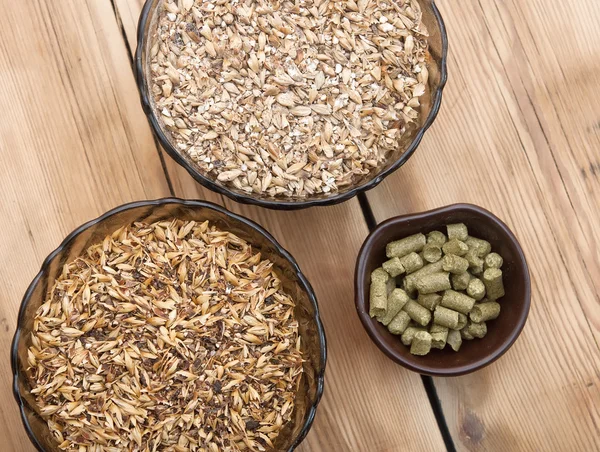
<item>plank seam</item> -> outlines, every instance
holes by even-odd
[[[119,29],[127,51],[132,72],[134,72],[134,68],[133,63],[134,59],[134,55],[128,40],[126,32],[118,10],[115,3],[115,0],[110,0],[111,5]],[[161,165],[167,184],[170,195],[176,197],[174,189],[166,164],[162,150],[153,132],[152,136],[155,147],[158,154]]]
[[[427,394],[430,404],[432,410],[445,445],[448,452],[456,452],[456,448],[445,417],[432,377],[421,375],[422,383]],[[367,197],[364,193],[359,193],[358,198],[359,204],[369,231],[373,231],[377,224],[374,214]]]

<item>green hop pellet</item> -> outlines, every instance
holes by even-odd
[[[449,330],[446,342],[455,352],[459,351],[462,344],[462,339],[460,331],[454,330]]]
[[[429,263],[433,263],[439,261],[442,257],[442,250],[439,245],[435,244],[428,243],[424,248],[422,254],[425,261]]]
[[[469,237],[465,242],[470,250],[475,250],[478,257],[483,258],[488,255],[491,251],[491,245],[488,241],[480,239],[473,237]]]
[[[432,346],[432,338],[430,334],[426,331],[419,331],[414,334],[411,346],[410,353],[414,355],[423,356],[427,355],[430,351]]]
[[[458,329],[459,323],[459,313],[450,309],[441,306],[437,306],[434,311],[433,320],[435,324],[446,327],[450,329]]]
[[[469,316],[472,322],[477,323],[484,322],[495,319],[500,315],[501,307],[499,303],[492,301],[489,302],[481,303],[475,305]]]
[[[465,257],[469,264],[469,269],[472,274],[477,276],[482,274],[484,269],[484,260],[477,255],[477,251],[474,249],[469,249]]]
[[[400,311],[393,319],[388,325],[388,329],[392,334],[396,335],[400,335],[404,333],[408,326],[411,320],[409,315],[404,311]]]
[[[384,312],[376,317],[392,334],[401,335],[401,342],[410,348],[411,354],[426,355],[432,349],[444,349],[447,344],[455,351],[459,351],[463,341],[484,337],[487,332],[486,321],[496,319],[500,313],[500,305],[495,300],[505,295],[501,267],[503,263],[501,256],[492,251],[490,242],[469,235],[465,223],[447,225],[448,236],[439,231],[432,231],[426,235],[418,234],[387,244],[386,251],[389,260],[372,274],[371,303],[370,314]],[[387,295],[384,306],[381,295]],[[401,288],[396,288],[396,281]]]
[[[416,288],[420,294],[427,294],[444,291],[451,288],[450,277],[448,272],[440,272],[424,276],[418,279],[416,283]]]
[[[471,275],[467,272],[460,274],[455,274],[451,275],[452,288],[457,291],[466,290],[471,279]]]
[[[402,309],[408,314],[413,321],[422,326],[426,326],[431,320],[432,315],[430,311],[419,304],[413,300],[409,300]]]
[[[469,283],[467,289],[467,294],[471,297],[478,301],[482,300],[486,294],[486,290],[485,286],[481,280],[474,277]]]
[[[461,338],[464,340],[473,340],[474,338],[474,337],[469,331],[469,330],[468,326],[466,326],[460,330]]]
[[[468,238],[468,230],[466,225],[462,223],[457,224],[453,224],[447,225],[447,231],[449,240],[456,239],[465,242]]]
[[[419,254],[413,252],[399,259],[407,274],[411,274],[420,269],[424,266],[424,262],[422,258]]]
[[[503,277],[502,270],[495,268],[488,268],[483,274],[483,282],[486,288],[486,292],[487,296],[490,300],[496,300],[504,296],[505,292],[503,282]]]
[[[446,235],[439,231],[433,231],[428,234],[427,235],[427,244],[435,245],[440,247],[440,248],[447,242],[447,238]]]
[[[484,338],[487,333],[487,326],[485,322],[477,323],[470,322],[466,329],[468,333],[468,334],[474,338]]]
[[[401,339],[402,343],[406,346],[407,346],[411,345],[414,337],[417,332],[421,331],[425,331],[423,328],[411,325],[409,325],[402,334]]]
[[[466,315],[470,312],[473,307],[475,303],[475,299],[469,296],[462,293],[451,290],[446,290],[442,298],[441,306],[454,310],[458,312]]]
[[[444,326],[433,323],[430,327],[430,331],[429,329],[430,335],[431,333],[446,332],[448,331],[448,328]]]
[[[441,349],[445,347],[447,340],[449,329],[446,327],[439,325],[433,324],[430,328],[429,332],[432,338],[432,348]]]
[[[406,272],[403,266],[398,257],[395,257],[387,261],[382,264],[382,268],[392,277],[396,277]]]
[[[503,259],[499,254],[495,253],[489,253],[485,258],[484,263],[484,267],[487,271],[488,268],[494,268],[499,269],[502,267],[503,263]]]
[[[462,257],[466,255],[469,249],[465,243],[461,241],[456,239],[452,239],[444,244],[442,248],[444,254],[451,254]]]
[[[417,301],[421,306],[430,310],[430,311],[434,311],[436,307],[441,303],[442,296],[436,293],[430,294],[419,294]]]
[[[413,252],[420,252],[426,244],[426,238],[424,234],[420,233],[405,238],[400,240],[388,243],[386,247],[386,256],[390,259],[394,257],[402,257]]]
[[[387,326],[398,313],[410,299],[404,290],[397,288],[392,290],[392,291],[388,297],[386,310],[385,315],[377,319],[386,326]]]
[[[422,268],[404,278],[403,287],[408,293],[413,293],[416,289],[416,281],[420,278],[427,275],[440,272],[443,270],[443,266],[441,260],[440,261],[426,265]]]
[[[468,270],[469,266],[469,262],[465,259],[461,257],[450,254],[446,254],[442,260],[443,262],[443,270],[457,275],[462,274]]]
[[[390,277],[388,273],[382,268],[378,268],[371,273],[370,298],[370,309],[369,313],[370,317],[379,317],[385,314],[387,307],[387,300]]]
[[[464,328],[468,323],[468,320],[467,315],[460,313],[458,313],[459,320],[458,321],[457,329],[460,330]]]

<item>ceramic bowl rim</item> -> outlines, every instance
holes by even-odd
[[[531,302],[531,280],[527,261],[518,240],[505,223],[492,213],[481,207],[472,204],[458,203],[422,212],[397,216],[386,220],[376,226],[365,240],[358,254],[355,272],[355,307],[362,324],[371,339],[383,353],[392,360],[408,369],[423,375],[448,377],[464,375],[486,367],[498,359],[507,352],[514,343],[522,331],[527,320]],[[467,364],[442,369],[418,363],[418,359],[412,357],[408,359],[394,352],[380,339],[383,334],[375,330],[373,321],[370,317],[366,308],[367,303],[364,299],[364,284],[361,276],[365,274],[367,261],[377,236],[390,227],[412,220],[419,220],[430,216],[453,212],[457,211],[470,212],[483,217],[499,226],[503,233],[503,240],[508,240],[515,246],[517,266],[523,269],[524,287],[525,287],[522,311],[517,323],[513,327],[500,346],[484,357]]]

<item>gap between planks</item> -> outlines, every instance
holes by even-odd
[[[130,44],[122,21],[114,0],[110,0],[110,2],[115,18],[118,27],[126,49],[130,64],[131,69],[135,76],[135,65],[134,60],[135,54]],[[152,136],[155,146],[167,184],[170,195],[174,197],[176,196],[172,181],[166,165],[164,153],[159,144],[156,137],[153,133]]]
[[[441,401],[438,396],[433,379],[429,376],[421,375],[421,379],[428,397],[429,401],[445,445],[448,452],[456,452],[456,448],[445,417],[442,406]],[[369,231],[373,231],[378,224],[365,193],[360,193],[358,196],[359,204]]]

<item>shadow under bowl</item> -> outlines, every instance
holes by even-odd
[[[220,206],[206,202],[168,198],[152,201],[143,201],[122,205],[79,227],[66,238],[59,247],[46,258],[38,274],[28,288],[21,304],[16,331],[13,339],[11,361],[13,376],[13,390],[27,432],[33,444],[41,451],[58,451],[57,442],[50,433],[47,423],[39,414],[27,374],[28,348],[31,344],[30,336],[36,311],[44,301],[55,280],[60,274],[64,265],[79,256],[91,245],[102,241],[105,236],[110,234],[122,226],[138,221],[153,222],[171,218],[203,222],[207,220],[220,229],[228,231],[247,241],[257,251],[272,262],[284,289],[296,302],[295,315],[298,320],[304,358],[302,379],[291,421],[286,425],[275,442],[276,451],[293,451],[310,430],[323,390],[326,359],[326,340],[314,291],[292,256],[261,226]]]
[[[257,205],[268,208],[282,210],[302,209],[308,207],[337,204],[375,187],[389,175],[401,167],[413,154],[419,145],[426,131],[433,123],[440,109],[442,98],[442,92],[447,80],[447,53],[448,45],[446,29],[443,20],[434,0],[420,0],[423,16],[423,22],[429,32],[429,50],[427,58],[429,75],[427,90],[421,101],[419,116],[403,137],[397,149],[392,152],[381,165],[349,186],[341,187],[339,191],[333,194],[320,194],[308,197],[274,197],[267,194],[248,193],[223,183],[201,171],[196,163],[184,152],[177,150],[172,143],[171,135],[164,125],[160,114],[157,110],[151,90],[150,60],[149,54],[157,35],[157,21],[162,0],[146,0],[138,25],[137,48],[135,58],[136,79],[143,109],[154,133],[164,150],[200,184],[213,191],[229,197],[237,202]]]
[[[483,208],[468,204],[456,204],[426,212],[401,216],[389,219],[376,227],[366,239],[359,253],[355,274],[355,303],[360,320],[373,342],[392,360],[413,371],[429,376],[457,376],[473,372],[494,362],[512,346],[524,327],[529,311],[531,294],[529,270],[522,249],[513,233],[499,218]],[[434,350],[426,356],[411,355],[408,347],[402,344],[399,336],[392,335],[385,326],[369,316],[369,300],[370,274],[386,260],[385,248],[387,243],[421,232],[426,233],[436,230],[446,233],[445,225],[465,222],[471,235],[489,241],[493,251],[498,253],[504,258],[503,273],[506,295],[499,301],[503,310],[496,320],[488,322],[488,334],[482,339],[464,341],[458,353],[447,347],[442,350]]]

